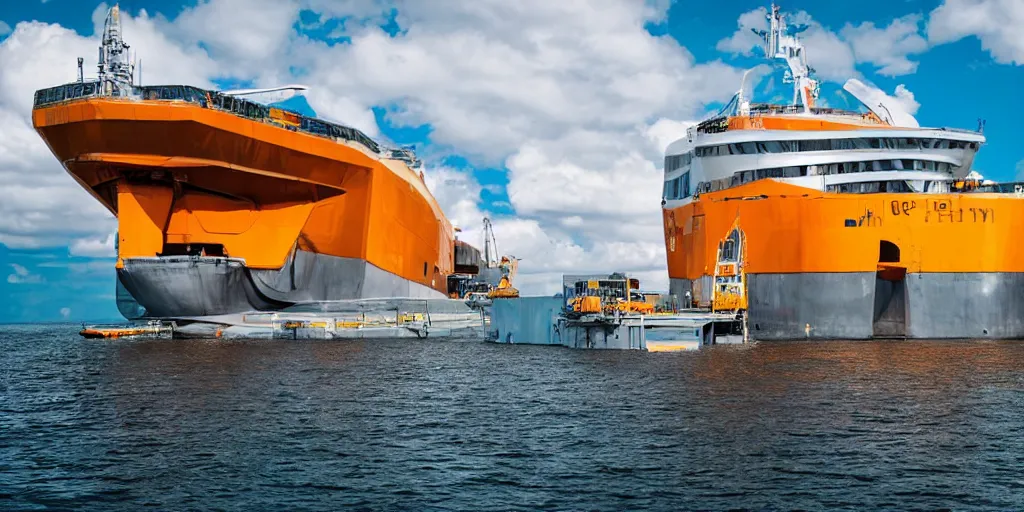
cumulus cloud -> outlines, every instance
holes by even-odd
[[[196,6],[186,9],[176,17],[173,23],[164,25],[164,30],[177,40],[196,45],[200,43],[209,50],[212,58],[221,66],[225,66],[221,72],[238,79],[254,79],[259,77],[277,62],[285,61],[289,40],[295,35],[291,24],[298,19],[299,3],[293,0],[200,0]]]
[[[645,135],[653,150],[659,153],[664,153],[669,144],[686,136],[686,133],[689,128],[696,125],[698,121],[690,120],[676,120],[665,118],[660,118],[646,128]]]
[[[75,256],[98,257],[112,257],[116,256],[114,247],[115,243],[115,233],[110,233],[104,238],[82,238],[73,240],[69,248],[70,254]]]
[[[753,49],[763,43],[763,39],[752,31],[767,31],[770,25],[766,17],[768,13],[767,9],[762,6],[740,15],[737,21],[738,29],[730,37],[720,40],[715,47],[720,51],[748,56],[753,54]]]
[[[841,31],[842,36],[851,46],[857,61],[870,63],[879,67],[876,73],[888,76],[896,76],[914,73],[920,63],[909,60],[908,55],[924,53],[928,48],[927,40],[919,34],[920,15],[912,14],[893,20],[886,28],[877,28],[873,22],[865,22],[855,26],[848,24]]]
[[[940,44],[952,42],[971,36],[977,37],[981,42],[982,48],[988,51],[997,62],[1007,64],[1024,65],[1024,33],[1019,29],[1024,23],[1024,3],[1019,0],[946,0],[930,13],[927,31],[929,41],[933,44]]]
[[[890,100],[902,107],[905,112],[912,115],[916,114],[920,106],[920,103],[916,101],[913,93],[903,84],[899,84],[896,88],[893,95],[889,95]]]
[[[43,282],[42,276],[32,273],[24,266],[12,263],[8,265],[12,268],[13,272],[7,276],[7,283],[12,284],[34,284]]]
[[[649,5],[623,1],[606,2],[599,10],[586,3],[485,1],[445,4],[444,10],[423,2],[399,3],[397,21],[404,30],[395,36],[374,27],[352,36],[350,43],[329,46],[311,43],[310,79],[330,89],[347,91],[347,96],[365,105],[395,105],[388,115],[394,123],[412,126],[430,124],[433,140],[494,163],[520,148],[524,140],[557,138],[570,128],[609,125],[618,128],[630,126],[658,112],[689,111],[710,99],[721,99],[738,85],[736,70],[720,65],[697,66],[692,56],[669,37],[654,37],[644,29],[644,23],[658,16]]]
[[[484,215],[477,204],[482,189],[469,170],[462,170],[445,167],[435,167],[428,170],[425,174],[425,181],[432,194],[453,225],[469,233],[475,232],[481,225]]]
[[[1,20],[0,21],[0,36],[4,36],[10,33],[11,33],[12,30],[9,24]]]

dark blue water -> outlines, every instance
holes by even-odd
[[[93,341],[79,339],[73,326],[5,326],[0,337],[0,509],[127,509],[334,510],[344,507],[372,510],[597,510],[765,508],[782,509],[1023,509],[1024,499],[1024,343],[977,342],[795,343],[715,348],[684,354],[578,351],[557,348],[426,341],[323,342]]]

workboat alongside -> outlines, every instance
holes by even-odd
[[[744,312],[751,339],[988,338],[1024,337],[1024,254],[1014,239],[1024,214],[1021,186],[990,184],[971,172],[972,161],[986,137],[979,131],[923,128],[897,102],[851,78],[842,89],[863,103],[859,111],[820,107],[818,81],[813,78],[804,46],[787,28],[783,15],[772,5],[769,31],[763,33],[767,58],[786,62],[786,80],[794,86],[792,104],[754,103],[745,95],[744,87],[719,114],[692,127],[666,149],[663,215],[671,294],[695,306]]]
[[[252,91],[214,91],[183,85],[141,86],[122,37],[117,6],[108,12],[101,43],[98,80],[84,80],[79,59],[79,81],[36,91],[32,124],[71,176],[118,218],[117,255],[118,307],[127,318],[180,318],[279,310],[307,302],[403,297],[447,299],[452,276],[471,276],[479,271],[480,251],[456,239],[454,228],[426,186],[420,161],[410,148],[389,148],[355,129],[247,99]]]

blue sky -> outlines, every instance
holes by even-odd
[[[137,21],[126,25],[126,41],[139,51],[159,52],[143,70],[155,79],[226,87],[300,81],[319,91],[309,99],[321,114],[400,144],[414,144],[433,170],[435,193],[457,223],[471,225],[485,214],[498,218],[499,237],[524,258],[525,287],[543,288],[572,261],[632,270],[657,282],[664,277],[659,216],[648,195],[658,187],[659,145],[680,126],[715,108],[735,90],[737,73],[764,62],[758,54],[726,49],[722,41],[734,36],[744,13],[766,6],[767,2],[611,1],[617,13],[573,12],[482,3],[480,10],[444,5],[431,12],[412,2],[304,0],[253,0],[158,1],[125,0],[120,8]],[[974,129],[985,118],[987,142],[974,166],[990,179],[1013,180],[1024,157],[1013,106],[1024,84],[1024,41],[1005,27],[1024,13],[1015,0],[862,1],[854,8],[840,2],[794,0],[781,5],[786,12],[807,11],[821,46],[808,48],[815,68],[837,74],[852,73],[892,95],[901,84],[914,95],[920,124]],[[26,196],[36,193],[63,201],[34,212],[31,203],[0,210],[11,222],[0,224],[0,321],[102,320],[119,318],[114,302],[114,271],[104,243],[115,226],[46,156],[45,148],[34,147],[24,161],[0,158],[0,187],[24,177]],[[0,63],[10,78],[33,57],[60,71],[53,80],[74,73],[74,51],[94,55],[92,38],[98,2],[75,0],[28,0],[0,6]],[[28,110],[14,97],[0,100],[0,113],[24,119]],[[638,224],[607,232],[608,220],[627,214]],[[916,64],[915,72],[879,73],[886,63]],[[18,26],[30,20],[63,27],[77,33],[48,34],[44,25]],[[882,36],[886,28],[912,27],[890,42]],[[639,190],[618,205],[615,193],[625,187]],[[968,25],[959,23],[965,12],[983,13]],[[478,60],[485,69],[478,78],[467,64]],[[593,28],[593,39],[568,37]],[[27,79],[16,90],[45,86]],[[507,83],[528,74],[521,87]],[[563,58],[571,72],[556,69]],[[850,66],[828,64],[846,58]],[[856,33],[878,36],[855,40]],[[616,43],[594,50],[603,40]]]

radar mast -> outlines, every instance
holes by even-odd
[[[767,16],[770,25],[768,31],[752,30],[764,40],[764,51],[767,58],[785,60],[789,69],[784,83],[794,83],[793,105],[797,105],[799,99],[803,106],[805,113],[810,113],[818,97],[819,91],[819,82],[810,76],[814,70],[808,65],[805,47],[796,36],[789,34],[784,15],[780,12],[780,8],[773,3],[771,7],[771,11]]]
[[[125,44],[122,38],[122,28],[119,11],[119,7],[116,3],[108,12],[105,22],[99,51],[98,72],[98,78],[104,93],[114,96],[130,96],[133,84],[134,65],[130,61],[128,53],[129,45]]]

